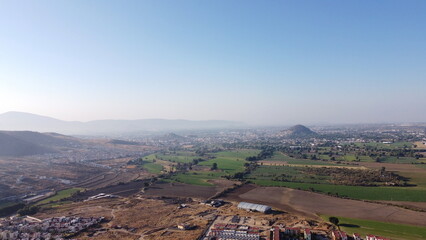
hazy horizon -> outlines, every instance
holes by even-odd
[[[0,108],[0,114],[11,111],[26,112],[71,121],[88,121],[104,119],[158,119],[225,120],[242,122],[253,125],[333,124],[412,122],[426,122],[425,102],[426,76],[426,34],[424,30],[426,1],[377,1],[373,2],[347,1],[292,1],[272,2],[250,1],[221,1],[209,2],[187,1],[130,1],[126,2],[82,1],[0,1]]]

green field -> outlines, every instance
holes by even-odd
[[[270,158],[264,160],[269,161],[284,161],[290,164],[301,165],[337,165],[330,162],[327,162],[319,160],[301,159],[294,158],[287,155],[283,153],[279,152],[275,152],[273,156]]]
[[[252,180],[256,181],[261,180],[272,180],[277,178],[283,180],[281,179],[285,179],[288,181],[296,182],[313,183],[326,183],[331,178],[328,176],[323,176],[309,175],[305,174],[300,171],[301,167],[285,166],[259,166],[251,173],[245,178],[248,180]]]
[[[246,163],[245,158],[249,156],[257,155],[259,152],[258,150],[242,149],[232,151],[225,151],[214,153],[214,155],[216,158],[205,161],[198,163],[198,165],[203,166],[211,167],[215,163],[217,164],[218,170],[214,171],[191,171],[184,173],[180,173],[171,177],[170,180],[189,184],[207,186],[213,186],[206,181],[213,179],[217,179],[227,175],[231,175],[244,170],[244,164]]]
[[[313,189],[318,192],[335,195],[343,196],[348,197],[353,199],[370,200],[378,200],[401,201],[426,202],[426,192],[425,190],[408,187],[372,187],[354,186],[350,186],[327,184],[298,183],[292,182],[284,182],[269,180],[250,180],[253,182],[261,186],[276,186],[294,188],[294,189],[309,190]]]
[[[384,156],[386,157],[381,157],[379,158],[381,163],[390,163],[407,164],[416,163],[418,160],[414,158],[410,157],[400,157],[388,156]]]
[[[341,226],[340,227],[341,229],[351,235],[354,233],[359,233],[364,240],[367,234],[371,234],[389,238],[399,240],[417,240],[426,239],[426,227],[415,226],[382,222],[376,221],[358,219],[339,217],[338,218]],[[322,215],[321,217],[326,221],[328,221],[329,216]]]
[[[370,142],[366,143],[354,143],[355,145],[356,146],[364,148],[365,147],[373,147],[379,149],[390,149],[407,148],[411,148],[413,147],[413,143],[409,142],[397,142],[389,144],[385,144],[380,142]]]
[[[171,177],[170,180],[173,181],[189,184],[195,185],[206,186],[212,186],[214,185],[207,182],[208,180],[217,179],[224,175],[220,172],[211,172],[193,171],[189,171],[191,172],[184,173],[180,173],[176,175]]]
[[[36,205],[42,205],[47,204],[51,202],[55,202],[70,197],[75,193],[79,191],[83,190],[83,188],[70,188],[68,189],[67,189],[59,191],[54,195],[50,197],[40,201],[35,204]]]
[[[142,163],[142,168],[146,170],[151,173],[156,174],[160,174],[162,172],[163,168],[163,166],[159,164],[155,163],[148,162],[143,164]]]
[[[228,174],[232,174],[244,170],[244,164],[247,161],[243,160],[239,160],[234,158],[228,158],[220,157],[222,158],[217,158],[206,161],[204,161],[198,164],[198,165],[203,166],[207,166],[211,167],[214,163],[216,163],[219,169],[224,173]]]
[[[163,160],[172,162],[189,163],[196,159],[202,157],[197,155],[193,152],[185,151],[177,151],[179,152],[175,152],[164,154],[159,154],[161,153],[156,154],[152,154],[147,156],[142,159],[150,161],[154,160]]]
[[[214,155],[218,158],[230,158],[244,160],[248,157],[258,155],[260,152],[260,150],[250,149],[239,149],[237,150],[229,151],[225,151],[214,153]]]

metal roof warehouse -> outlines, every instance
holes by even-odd
[[[241,202],[238,204],[238,208],[241,209],[243,209],[252,211],[256,211],[264,213],[266,213],[272,210],[271,207],[265,205],[250,203],[245,202]]]

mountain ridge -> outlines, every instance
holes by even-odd
[[[122,133],[142,131],[158,131],[181,130],[209,129],[220,128],[235,128],[243,125],[243,123],[223,120],[202,120],[198,121],[194,120],[176,119],[144,119],[126,120],[114,119],[96,120],[84,122],[76,121],[66,121],[46,116],[29,113],[12,111],[0,114],[0,130],[23,131],[56,132],[66,134],[95,134]]]

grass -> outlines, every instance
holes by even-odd
[[[337,165],[332,163],[322,161],[320,160],[300,159],[294,158],[287,155],[281,152],[275,152],[273,156],[270,158],[264,160],[269,161],[284,161],[288,163],[288,164],[301,165]]]
[[[244,170],[245,158],[249,156],[257,155],[260,151],[256,150],[246,149],[241,149],[233,151],[225,151],[214,153],[214,155],[216,158],[201,162],[197,165],[211,167],[215,163],[217,164],[218,170],[214,171],[191,171],[184,173],[180,173],[170,178],[171,181],[175,181],[183,183],[196,185],[207,186],[213,186],[213,184],[209,183],[208,180],[217,179],[222,177],[226,175],[230,175]]]
[[[416,185],[414,188],[424,189],[426,192],[426,174],[423,172],[404,172],[406,171],[397,173],[401,175],[410,179],[409,182]]]
[[[173,152],[165,154],[152,154],[147,156],[142,159],[146,160],[151,161],[155,159],[160,160],[164,160],[172,162],[189,163],[196,159],[201,157],[197,155],[193,152],[185,151],[179,151],[177,152]]]
[[[180,173],[176,175],[171,177],[170,180],[183,183],[195,185],[206,186],[213,186],[213,184],[206,182],[209,180],[216,179],[220,178],[223,174],[220,172],[208,172],[196,171],[192,171],[190,172],[184,173]]]
[[[270,186],[287,187],[295,189],[308,190],[314,189],[315,191],[323,193],[348,197],[353,199],[370,200],[404,201],[422,202],[426,202],[426,191],[422,189],[418,189],[409,187],[375,187],[353,186],[326,184],[301,183],[291,182],[285,182],[269,180],[256,179],[251,181],[259,185],[264,186]]]
[[[340,224],[340,228],[344,231],[351,235],[354,233],[359,233],[363,239],[368,234],[372,234],[393,239],[414,240],[426,239],[426,227],[415,226],[409,225],[390,223],[368,220],[349,218],[342,217],[338,217]],[[321,215],[322,218],[326,221],[328,221],[329,216]]]
[[[385,144],[380,142],[369,142],[367,143],[355,143],[356,146],[364,148],[365,147],[372,147],[380,149],[390,149],[407,148],[411,148],[413,147],[413,143],[409,142],[397,142],[389,144]]]
[[[199,163],[199,165],[203,166],[207,166],[211,167],[215,162],[217,165],[218,169],[222,170],[224,173],[228,174],[232,174],[244,170],[244,163],[246,163],[246,161],[244,160],[240,160],[232,158],[224,158],[220,157],[222,158],[217,158],[206,161]]]
[[[390,163],[407,164],[416,163],[418,160],[414,158],[410,157],[400,157],[388,156],[384,156],[386,157],[381,157],[380,160],[381,163]]]
[[[259,166],[257,169],[247,176],[247,180],[271,180],[275,178],[284,179],[293,181],[309,183],[326,183],[331,178],[328,176],[324,176],[308,175],[302,172],[301,171],[302,167],[282,166]],[[285,176],[281,175],[285,174]]]
[[[67,189],[59,191],[54,195],[50,197],[40,201],[35,204],[36,206],[41,205],[47,204],[51,202],[56,202],[66,198],[70,197],[75,193],[80,191],[84,189],[82,188],[71,188]]]
[[[147,162],[142,165],[142,169],[143,168],[149,172],[155,174],[160,174],[163,170],[163,166],[159,164],[155,163]]]
[[[258,155],[260,152],[259,150],[251,149],[237,149],[239,150],[226,151],[218,152],[214,154],[217,158],[232,158],[236,159],[245,160],[245,158]]]

